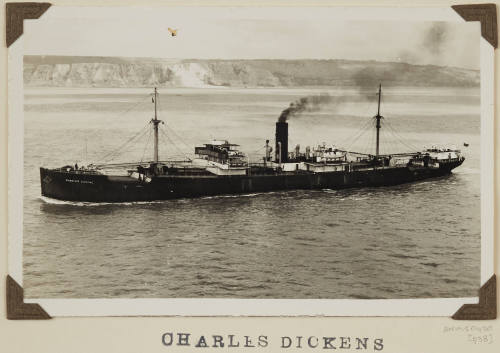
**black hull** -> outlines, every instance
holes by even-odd
[[[93,202],[123,202],[163,200],[206,196],[299,189],[340,189],[358,187],[389,186],[437,177],[451,173],[451,170],[462,164],[463,160],[457,160],[447,163],[441,163],[440,168],[406,167],[382,168],[347,172],[343,171],[319,173],[299,172],[268,175],[218,176],[154,176],[150,182],[139,181],[131,177],[113,176],[70,172],[40,168],[41,185],[42,195],[51,198],[70,201]]]

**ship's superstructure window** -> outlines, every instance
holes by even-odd
[[[227,164],[231,166],[242,166],[246,165],[245,159],[245,155],[241,152],[237,150],[238,144],[232,144],[225,140],[213,140],[211,144],[206,144],[201,147],[195,147],[195,153],[199,158],[218,163],[223,164]]]

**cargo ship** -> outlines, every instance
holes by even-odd
[[[307,147],[303,153],[298,145],[293,151],[289,151],[288,140],[288,123],[283,116],[287,110],[282,113],[275,126],[274,152],[268,139],[265,143],[265,153],[259,163],[251,163],[237,145],[225,140],[216,140],[193,149],[195,158],[181,161],[160,161],[158,153],[159,136],[159,125],[163,122],[158,118],[157,105],[158,92],[155,87],[152,97],[154,104],[154,118],[150,120],[154,137],[153,156],[152,161],[146,162],[111,164],[98,164],[85,166],[69,165],[58,168],[40,168],[41,194],[45,197],[61,200],[85,202],[125,202],[162,200],[220,195],[249,193],[299,189],[335,189],[389,186],[448,175],[465,161],[459,149],[433,148],[407,153],[380,154],[380,132],[383,118],[380,114],[381,86],[379,86],[377,114],[373,117],[376,131],[376,142],[374,154],[368,154],[322,145],[313,148]],[[124,172],[116,173],[121,168]]]

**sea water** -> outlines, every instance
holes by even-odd
[[[155,115],[149,89],[116,89],[32,88],[25,91],[23,281],[26,298],[409,298],[476,296],[480,283],[480,127],[479,89],[395,87],[383,91],[382,106],[381,153],[395,153],[435,146],[454,146],[461,149],[466,161],[449,176],[396,186],[345,190],[302,190],[149,202],[113,204],[73,203],[42,198],[40,192],[39,167],[106,162],[145,161],[152,159],[152,138],[148,122]],[[275,123],[282,109],[300,97],[323,93],[339,98],[319,109],[289,119],[289,151],[325,143],[365,153],[375,152],[375,131],[372,118],[376,113],[375,89],[372,97],[361,96],[356,89],[306,88],[296,89],[166,88],[160,90],[159,116],[164,122],[160,129],[160,159],[184,159],[193,155],[194,147],[215,139],[226,139],[239,145],[250,161],[261,161],[266,138],[273,146]]]

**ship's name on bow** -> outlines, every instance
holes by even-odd
[[[89,184],[94,184],[94,182],[89,180],[70,179],[65,179],[66,182],[74,183]]]

